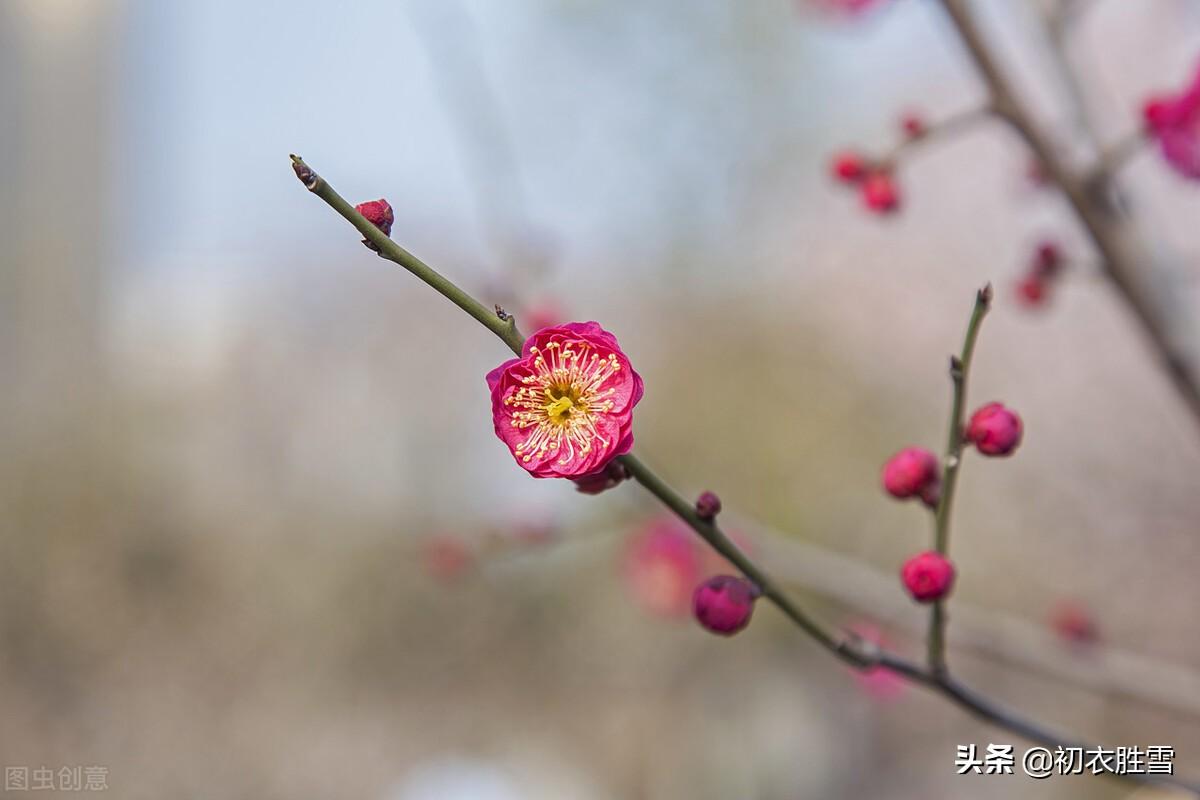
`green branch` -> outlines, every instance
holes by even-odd
[[[935,692],[978,717],[1031,740],[1047,744],[1068,746],[1070,741],[975,694],[946,674],[903,658],[855,636],[839,638],[806,614],[763,569],[746,556],[713,522],[699,518],[694,507],[632,453],[620,459],[627,472],[759,588],[763,596],[780,609],[793,623],[842,661],[859,670],[883,668]],[[497,311],[492,311],[397,244],[368,221],[298,157],[292,155],[293,169],[306,187],[351,223],[381,256],[399,264],[453,302],[498,336],[515,353],[520,353],[524,341],[512,318]],[[1174,777],[1108,773],[1109,777],[1145,784],[1168,784],[1200,793],[1198,788]],[[961,361],[968,364],[978,324],[990,298],[990,289],[980,291]],[[942,504],[950,508],[944,494]]]
[[[964,446],[963,418],[965,407],[968,376],[973,358],[975,344],[982,321],[990,307],[993,293],[990,283],[978,291],[960,355],[951,357],[949,373],[952,381],[952,403],[941,487],[941,495],[936,509],[934,544],[935,550],[944,556],[948,552],[951,512]],[[944,599],[938,599],[931,609],[928,639],[928,659],[930,670],[940,674],[946,672],[945,651],[945,631],[946,619]]]

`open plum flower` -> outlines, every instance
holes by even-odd
[[[486,376],[492,399],[493,421],[497,435],[508,447],[520,465],[535,477],[585,478],[604,470],[613,458],[629,452],[633,444],[632,411],[643,395],[643,384],[613,335],[593,321],[543,328],[525,340],[521,356],[503,363]]]
[[[1145,103],[1143,111],[1147,134],[1157,139],[1162,155],[1171,167],[1182,176],[1194,180],[1200,180],[1200,68],[1197,68],[1189,85],[1177,95],[1153,97]]]

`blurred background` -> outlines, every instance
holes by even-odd
[[[691,585],[718,569],[632,484],[595,498],[526,475],[492,434],[483,374],[506,357],[504,346],[401,269],[368,253],[349,226],[298,185],[286,157],[296,151],[353,203],[385,196],[397,210],[393,238],[489,303],[502,302],[523,320],[597,319],[617,334],[648,387],[635,424],[641,456],[686,493],[718,491],[732,529],[822,617],[919,657],[924,616],[894,578],[901,561],[929,543],[925,512],[887,500],[877,485],[882,461],[906,444],[940,448],[950,399],[945,357],[959,346],[975,289],[990,279],[998,294],[978,347],[970,405],[998,398],[1023,414],[1027,440],[1013,460],[967,459],[956,507],[952,660],[966,682],[1050,725],[1111,745],[1175,745],[1177,771],[1200,775],[1200,644],[1196,630],[1200,441],[1057,195],[1032,183],[1023,146],[995,122],[912,152],[899,169],[903,211],[876,219],[827,177],[828,154],[847,145],[885,152],[906,109],[934,121],[979,105],[983,92],[936,3],[883,0],[851,14],[826,1],[376,0],[335,4],[306,0],[0,0],[0,762],[9,767],[102,766],[117,797],[371,797],[385,800],[842,797],[1117,798],[1132,790],[1100,779],[954,775],[956,744],[1025,743],[887,675],[854,675],[763,605],[749,630],[729,641],[704,634],[685,613]],[[1187,0],[1097,1],[1078,20],[1068,46],[1101,139],[1113,142],[1135,129],[1142,97],[1184,85],[1200,53],[1200,6]],[[1146,152],[1122,173],[1164,293],[1194,308],[1200,194]],[[1035,3],[980,0],[974,5],[1030,101],[1070,154],[1087,156]],[[1048,304],[1023,308],[1013,289],[1035,244],[1051,235],[1074,261]]]

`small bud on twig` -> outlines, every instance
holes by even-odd
[[[720,513],[722,506],[720,499],[716,494],[710,491],[705,491],[699,495],[696,504],[696,511],[698,516],[703,520],[710,521]]]
[[[390,237],[391,230],[394,222],[394,213],[392,208],[386,200],[382,199],[364,202],[356,205],[355,210],[385,235]],[[361,243],[378,254],[379,248],[368,239],[363,239]]]
[[[985,308],[989,308],[993,298],[994,293],[991,283],[989,282],[977,292],[977,302]]]
[[[320,181],[319,177],[300,157],[293,154],[289,157],[292,159],[294,171],[297,177],[309,191],[315,191]]]
[[[693,614],[702,627],[713,633],[724,636],[732,636],[746,627],[751,619],[756,599],[761,595],[760,589],[751,582],[743,578],[727,575],[717,575],[706,580],[697,587],[693,595]]]

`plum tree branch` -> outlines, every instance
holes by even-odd
[[[1110,193],[1106,191],[1112,175],[1078,176],[1059,157],[1052,143],[1020,101],[998,63],[964,0],[939,0],[989,93],[992,106],[1026,143],[1043,166],[1050,180],[1060,189],[1100,255],[1105,275],[1133,315],[1161,366],[1196,423],[1200,426],[1200,384],[1194,366],[1175,336],[1162,311],[1150,298],[1139,270],[1148,267],[1152,260],[1130,230],[1121,212],[1110,201]]]
[[[694,506],[633,454],[620,457],[628,473],[759,588],[763,596],[817,643],[846,664],[860,670],[884,668],[936,692],[976,716],[1030,740],[1053,746],[1078,746],[1032,721],[1008,710],[970,690],[944,672],[935,672],[851,634],[835,634],[804,611],[766,571],[741,551],[712,521],[699,518]],[[294,171],[305,187],[353,225],[380,256],[399,264],[469,314],[500,338],[515,353],[521,353],[523,338],[511,316],[504,319],[396,243],[366,219],[298,156],[291,156]],[[1186,789],[1200,796],[1200,788],[1170,775],[1119,774],[1104,772],[1105,776],[1142,784],[1164,784]]]
[[[964,447],[963,422],[968,377],[980,326],[990,307],[992,296],[990,283],[978,291],[965,335],[961,353],[951,357],[949,371],[953,389],[951,410],[940,497],[936,507],[934,549],[943,556],[948,554],[951,511]],[[930,670],[937,674],[947,673],[945,658],[945,629],[946,623],[945,598],[936,600],[931,609],[928,642],[928,662]]]
[[[879,165],[885,169],[892,169],[899,163],[912,155],[914,151],[936,142],[942,142],[966,133],[971,129],[983,123],[996,119],[995,111],[988,103],[980,106],[963,110],[932,123],[918,135],[904,138],[879,159]]]

